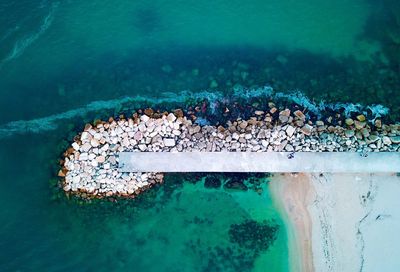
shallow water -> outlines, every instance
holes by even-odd
[[[241,86],[248,88],[269,86],[285,94],[298,89],[315,102],[349,102],[367,104],[382,104],[390,109],[390,117],[398,119],[400,98],[399,83],[399,3],[393,0],[372,1],[368,0],[304,1],[281,0],[257,1],[122,1],[100,0],[78,1],[23,0],[0,2],[0,201],[2,208],[0,214],[0,271],[29,270],[98,270],[100,266],[112,270],[196,271],[205,269],[203,256],[217,270],[237,270],[240,264],[244,270],[283,271],[288,270],[286,229],[269,198],[267,187],[261,196],[255,193],[205,189],[198,183],[176,187],[173,198],[158,200],[163,194],[161,189],[128,204],[103,203],[80,205],[59,195],[50,184],[64,141],[71,140],[76,129],[96,117],[118,114],[121,107],[116,103],[94,104],[88,116],[85,109],[77,114],[64,114],[87,105],[94,101],[118,99],[122,97],[151,97],[154,105],[162,97],[169,97],[169,102],[178,104],[205,89],[210,97],[218,91],[229,98]],[[274,219],[279,226],[279,233],[269,250],[256,253],[231,244],[228,235],[230,226],[248,219],[261,221]],[[184,177],[174,176],[170,178],[171,184],[180,184]],[[249,260],[246,264],[233,262],[233,257]],[[23,134],[28,120],[37,120],[30,123],[29,132]],[[183,90],[191,91],[182,95]],[[19,120],[23,123],[10,123]]]

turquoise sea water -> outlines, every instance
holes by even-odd
[[[12,0],[0,2],[0,202],[0,271],[90,271],[94,270],[173,271],[288,271],[286,228],[269,197],[267,184],[260,195],[251,190],[245,192],[203,188],[202,181],[182,183],[185,177],[173,175],[167,178],[168,186],[156,189],[135,200],[102,203],[80,204],[60,196],[51,185],[57,160],[65,142],[71,140],[76,130],[96,117],[118,114],[118,99],[140,95],[155,102],[166,96],[171,104],[184,98],[181,91],[188,90],[186,97],[206,90],[209,97],[218,92],[228,97],[241,86],[248,88],[270,86],[283,93],[299,90],[316,102],[346,102],[384,105],[390,109],[390,117],[397,118],[399,113],[400,6],[396,0],[332,0],[202,1],[127,1],[95,0],[81,1]],[[257,238],[257,229],[267,226],[279,226],[270,248],[250,248],[231,239],[229,230],[235,227],[248,226],[247,233],[239,235],[250,241]],[[88,104],[91,114],[85,117]],[[107,102],[92,104],[100,99]]]

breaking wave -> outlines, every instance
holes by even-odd
[[[13,121],[0,126],[0,138],[8,137],[15,134],[38,133],[57,129],[59,124],[62,124],[61,120],[66,120],[78,117],[85,117],[87,114],[102,110],[107,110],[120,108],[129,103],[139,104],[144,103],[151,105],[155,105],[165,103],[184,103],[190,100],[206,99],[210,102],[212,109],[216,109],[219,101],[229,102],[237,99],[266,98],[273,100],[283,99],[298,104],[308,111],[320,116],[327,110],[336,110],[343,109],[345,114],[349,115],[354,112],[363,113],[370,121],[386,115],[390,112],[387,107],[380,105],[374,105],[364,106],[360,104],[348,103],[326,103],[325,101],[315,102],[299,91],[295,91],[290,93],[275,92],[271,87],[264,87],[255,89],[236,88],[231,96],[227,96],[220,92],[210,91],[195,92],[183,91],[178,93],[168,92],[164,93],[162,97],[151,97],[139,96],[125,97],[118,99],[95,101],[90,103],[85,106],[71,110],[65,112],[31,120],[25,120]]]

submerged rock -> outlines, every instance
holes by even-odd
[[[276,240],[279,229],[279,226],[272,222],[264,221],[260,222],[253,220],[247,220],[242,223],[238,224],[232,224],[229,230],[229,235],[231,242],[236,243],[242,248],[254,250],[258,254],[261,252],[266,251],[274,242]]]
[[[237,190],[246,191],[248,190],[247,186],[243,183],[243,180],[237,179],[230,179],[224,184],[224,188],[226,189]]]
[[[221,181],[218,176],[214,175],[210,175],[206,177],[204,183],[204,187],[209,188],[217,188],[221,187]]]

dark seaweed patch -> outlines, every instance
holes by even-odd
[[[246,220],[245,222],[238,224],[232,224],[229,231],[229,234],[231,242],[236,243],[241,247],[250,250],[254,250],[255,254],[258,254],[263,251],[267,250],[273,243],[276,239],[279,228],[279,226],[272,222],[262,221],[264,222],[258,222],[254,220]]]

